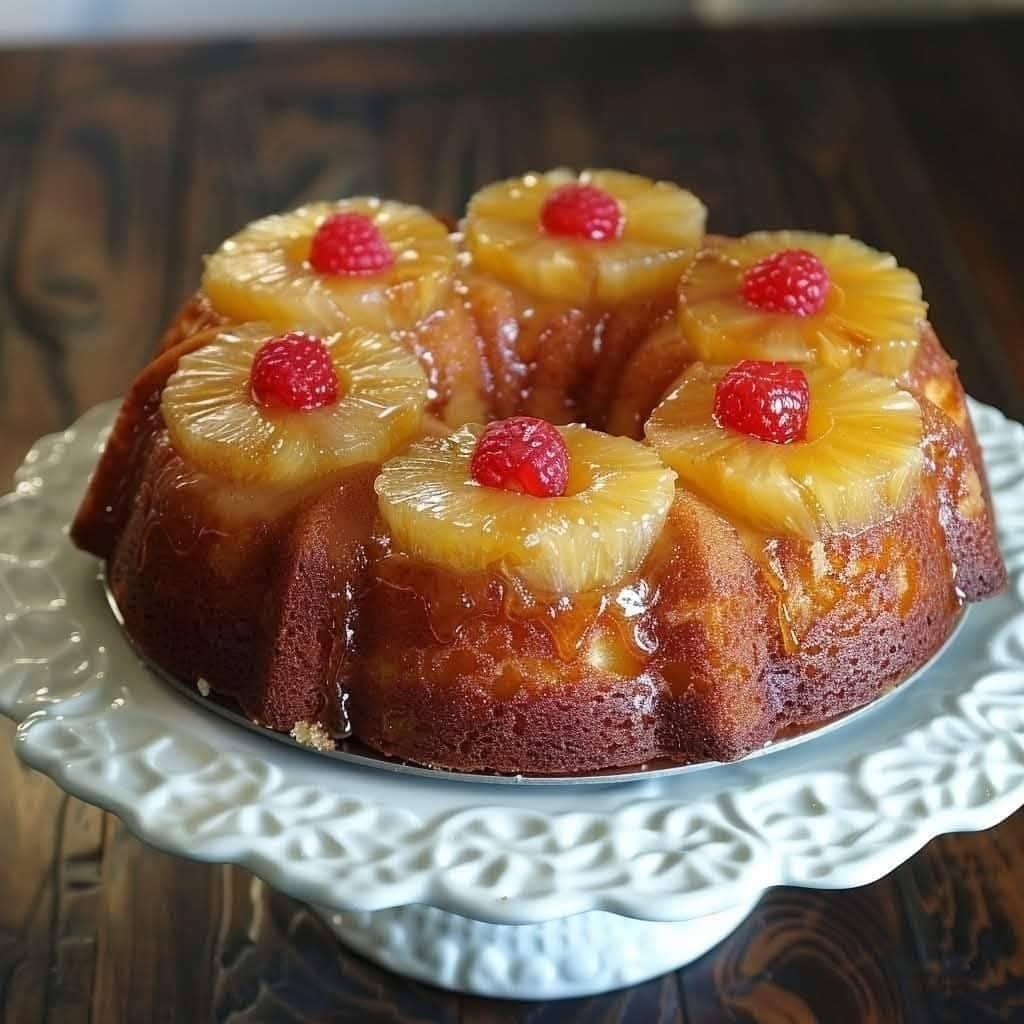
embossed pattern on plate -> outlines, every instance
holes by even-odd
[[[68,431],[40,440],[17,475],[16,493],[0,499],[0,710],[20,722],[16,741],[20,756],[76,795],[114,811],[145,841],[193,859],[238,862],[297,898],[339,910],[369,911],[421,902],[483,921],[525,924],[597,909],[649,920],[683,920],[736,908],[772,884],[842,887],[873,882],[941,832],[990,827],[1024,803],[1024,428],[975,403],[972,409],[987,459],[1012,586],[1005,595],[971,609],[957,639],[922,678],[828,735],[767,756],[688,773],[639,779],[631,785],[494,786],[393,773],[333,762],[233,727],[186,700],[141,666],[108,611],[93,560],[71,548],[65,533],[114,412],[113,404],[93,410]]]

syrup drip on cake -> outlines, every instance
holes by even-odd
[[[584,648],[598,647],[593,656],[606,663],[619,659],[631,665],[644,664],[657,647],[648,616],[657,600],[657,591],[641,576],[613,589],[541,598],[519,581],[496,573],[452,574],[401,553],[391,552],[374,563],[374,584],[406,592],[420,603],[434,639],[441,644],[451,644],[472,621],[479,619],[541,624],[551,639],[555,655],[566,663],[576,659]]]
[[[401,553],[377,563],[378,576],[388,584],[422,596],[435,639],[449,643],[467,622],[480,616],[544,624],[563,662],[577,656],[589,632],[603,616],[622,620],[615,632],[631,642],[636,631],[625,620],[640,616],[648,591],[631,583],[618,593],[605,588],[631,575],[644,560],[671,501],[671,480],[640,446],[574,427],[561,430],[544,420],[517,416],[440,440],[425,441],[387,467],[378,484],[382,512]],[[637,642],[634,661],[645,653],[643,640]],[[604,660],[611,660],[611,643],[606,637]]]
[[[869,610],[906,609],[910,582],[926,571],[917,537],[892,536],[886,524],[915,503],[921,504],[922,424],[918,403],[892,383],[854,370],[803,369],[776,362],[745,360],[728,370],[693,366],[652,416],[647,427],[648,438],[689,485],[732,518],[743,544],[773,594],[784,654],[798,655],[808,633],[841,606],[843,622],[832,623],[838,633],[848,631],[850,622],[860,623]],[[775,281],[772,302],[784,304]]]

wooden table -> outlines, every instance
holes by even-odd
[[[848,232],[895,252],[921,275],[937,326],[974,395],[1024,419],[1024,20],[909,27],[733,32],[683,30],[628,34],[417,40],[386,44],[322,42],[42,50],[0,54],[0,479],[4,484],[31,441],[126,388],[175,304],[196,283],[201,255],[251,217],[311,198],[374,190],[453,212],[477,184],[512,172],[556,164],[620,166],[686,183],[707,201],[718,232],[789,226]],[[99,1022],[520,1022],[848,1024],[1024,1021],[1024,813],[985,834],[939,839],[884,881],[852,893],[773,890],[735,935],[699,962],[672,976],[612,996],[543,1007],[461,998],[398,979],[343,951],[304,906],[268,891],[244,871],[173,859],[141,845],[115,819],[68,797],[15,761],[3,723],[0,863],[0,969],[3,1021],[13,1024]]]

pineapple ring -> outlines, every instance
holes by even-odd
[[[666,463],[676,470],[683,484],[735,520],[770,535],[793,535],[812,541],[833,533],[854,533],[885,519],[906,505],[916,492],[923,463],[921,412],[914,397],[890,380],[855,369],[842,371],[821,367],[806,367],[810,396],[807,440],[781,444],[760,440],[718,425],[713,415],[715,388],[728,368],[697,363],[690,367],[648,420],[644,433]]]
[[[201,287],[219,313],[241,322],[262,321],[287,328],[299,323],[317,332],[331,332],[351,323],[377,330],[410,329],[443,304],[451,291],[457,255],[446,225],[418,207],[374,198],[353,198],[331,202],[316,202],[287,213],[271,215],[250,223],[207,258]],[[308,261],[312,238],[322,221],[337,213],[362,213],[370,218],[395,254],[394,265],[378,273],[358,276],[326,275],[313,270]]]
[[[541,174],[533,173],[489,185],[472,197],[463,226],[466,245],[477,267],[520,286],[536,297],[577,302],[614,303],[673,289],[703,237],[706,208],[693,194],[668,182],[655,182],[640,176],[612,170],[587,170],[577,175],[564,168]],[[617,240],[593,242],[548,236],[540,226],[540,211],[546,198],[555,188],[572,183],[596,186],[611,194],[618,202],[625,218],[622,234]]]
[[[570,474],[565,496],[539,498],[480,485],[470,476],[470,462],[483,427],[468,424],[447,437],[420,440],[405,453],[385,463],[375,485],[382,514],[399,549],[426,562],[460,573],[498,571],[519,578],[536,591],[567,595],[614,584],[642,563],[660,532],[673,498],[675,473],[665,467],[653,451],[637,442],[596,432],[577,425],[558,427],[569,450]]]
[[[351,466],[384,461],[419,432],[427,396],[427,381],[416,359],[397,343],[355,328],[324,337],[339,383],[339,398],[334,404],[308,411],[269,409],[258,404],[251,395],[250,372],[258,349],[276,332],[267,324],[247,324],[221,331],[210,343],[184,356],[162,392],[161,409],[171,440],[177,451],[204,471],[238,482],[268,482],[278,485],[299,486]]]
[[[893,378],[908,370],[915,355],[927,310],[916,275],[896,264],[895,258],[848,237],[793,231],[756,232],[739,239],[723,240],[701,253],[684,278],[680,291],[679,322],[682,333],[691,343],[699,360],[731,364],[743,359],[756,359],[818,363],[840,369],[855,366]],[[788,249],[806,249],[819,258],[827,270],[831,284],[820,313],[804,317],[758,310],[746,304],[740,291],[745,270],[771,254]]]

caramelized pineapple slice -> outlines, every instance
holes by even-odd
[[[916,492],[923,462],[921,413],[916,400],[889,380],[854,369],[842,371],[823,367],[805,367],[809,388],[809,412],[805,439],[782,444],[759,439],[719,425],[714,416],[715,390],[728,368],[696,363],[685,372],[674,389],[655,410],[645,428],[646,437],[667,464],[677,471],[682,483],[737,522],[772,535],[793,535],[812,541],[832,533],[854,533],[883,520],[904,507]]]
[[[707,210],[693,194],[675,185],[613,170],[590,170],[577,174],[563,168],[541,174],[532,173],[486,186],[471,199],[464,225],[465,243],[476,267],[522,288],[535,297],[570,302],[611,304],[672,289],[702,239]],[[612,196],[618,205],[622,226],[616,237],[600,241],[559,236],[544,230],[541,220],[543,206],[554,190],[570,184],[590,185]]]
[[[732,363],[744,359],[818,363],[838,369],[855,366],[893,378],[908,370],[916,353],[927,310],[916,275],[898,266],[893,256],[876,251],[849,237],[790,231],[752,233],[742,238],[721,240],[700,254],[687,273],[680,289],[679,325],[700,360],[716,363]],[[784,312],[767,312],[750,305],[743,296],[743,278],[753,266],[776,254],[793,250],[810,252],[822,262],[830,282],[821,310],[805,316]]]
[[[376,484],[380,510],[400,551],[459,573],[498,571],[516,577],[544,594],[570,594],[612,585],[641,564],[662,528],[674,491],[674,475],[646,445],[573,426],[559,428],[569,452],[569,478],[564,497],[537,497],[478,484],[471,476],[470,463],[483,427],[468,425],[447,437],[424,439],[385,464]]]
[[[236,321],[261,321],[285,328],[300,326],[320,333],[336,331],[349,323],[381,331],[413,328],[425,317],[442,306],[451,294],[456,252],[446,226],[419,207],[373,198],[353,198],[330,202],[315,202],[290,212],[268,216],[249,224],[208,257],[201,287],[219,313]],[[340,214],[360,214],[370,219],[392,253],[391,265],[377,272],[319,273],[309,261],[313,236],[328,218]]]
[[[284,486],[300,486],[350,466],[383,461],[410,441],[420,430],[427,393],[426,379],[416,359],[397,343],[356,328],[323,337],[337,381],[337,398],[319,409],[272,408],[258,402],[252,393],[251,374],[257,354],[276,332],[268,324],[247,324],[223,330],[207,344],[184,356],[162,392],[161,410],[173,444],[182,456],[206,472],[238,482],[268,482]]]

